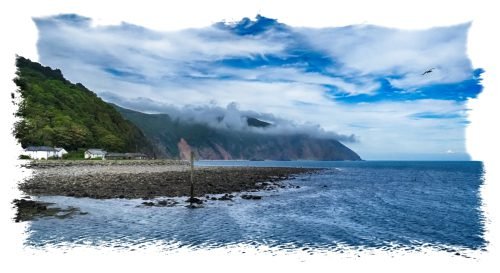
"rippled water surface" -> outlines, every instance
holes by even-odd
[[[169,247],[216,247],[242,243],[273,246],[284,248],[312,248],[338,250],[339,246],[387,248],[411,248],[426,245],[450,248],[481,249],[485,247],[479,191],[482,181],[483,168],[481,162],[337,162],[293,161],[287,162],[251,161],[201,161],[197,165],[280,166],[317,167],[325,168],[317,174],[301,176],[288,182],[301,188],[262,192],[263,200],[244,200],[238,197],[231,201],[208,201],[202,209],[186,209],[183,202],[175,207],[148,207],[140,206],[143,200],[125,200],[121,199],[101,200],[55,196],[39,198],[44,201],[53,202],[59,207],[73,206],[88,214],[75,216],[66,219],[42,218],[31,223],[27,244],[35,246],[71,244],[79,244],[122,247],[140,247],[153,243]]]

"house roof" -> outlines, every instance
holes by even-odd
[[[122,157],[126,156],[126,154],[122,153],[107,153],[106,156],[109,157]]]
[[[109,157],[147,157],[147,155],[142,153],[106,153],[106,156]]]
[[[147,157],[147,155],[143,153],[127,153],[124,155],[135,157]]]
[[[58,152],[63,150],[66,151],[64,148],[58,147],[53,148]]]
[[[105,151],[101,149],[89,149],[85,152],[96,155],[106,155],[106,151]]]
[[[54,148],[46,146],[30,146],[26,148],[25,151],[43,151],[52,152],[57,151]]]

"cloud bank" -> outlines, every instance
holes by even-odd
[[[238,104],[233,102],[224,107],[217,106],[214,102],[200,106],[186,105],[182,107],[178,107],[170,104],[159,103],[147,98],[141,97],[135,100],[127,100],[117,96],[112,93],[101,93],[102,98],[108,101],[112,101],[117,104],[123,107],[149,113],[163,113],[168,114],[171,118],[190,123],[202,123],[214,128],[223,129],[245,131],[257,133],[278,135],[287,134],[302,134],[325,139],[335,139],[344,142],[352,143],[357,141],[356,135],[344,135],[324,130],[319,124],[308,123],[298,124],[291,120],[280,118],[268,113],[261,113],[254,111],[243,111],[238,108]],[[248,126],[247,118],[255,118],[270,124],[268,127],[260,127]]]

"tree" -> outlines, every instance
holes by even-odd
[[[131,123],[126,121],[116,109],[103,101],[94,93],[86,88],[81,84],[72,84],[64,78],[60,70],[42,66],[40,64],[18,56],[16,60],[17,70],[17,76],[14,81],[18,87],[17,93],[21,99],[15,115],[22,120],[15,123],[13,133],[23,147],[34,145],[44,145],[64,147],[68,150],[74,150],[81,148],[102,147],[107,149],[125,152],[134,150],[137,146],[143,151],[152,153],[152,146],[138,128]]]

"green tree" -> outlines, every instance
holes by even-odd
[[[43,145],[63,147],[69,150],[73,150],[96,147],[119,152],[135,151],[136,147],[141,151],[152,155],[153,147],[139,129],[131,123],[125,120],[117,110],[103,101],[94,93],[80,83],[72,84],[64,78],[60,70],[47,67],[18,56],[16,60],[17,70],[17,76],[14,81],[18,87],[17,94],[22,98],[15,115],[21,119],[14,124],[13,134],[19,141],[23,147],[34,145]]]

